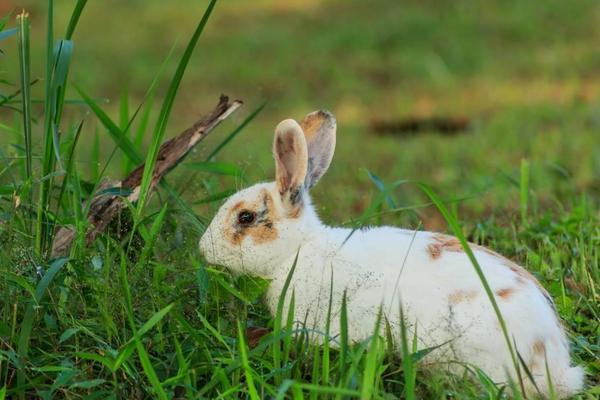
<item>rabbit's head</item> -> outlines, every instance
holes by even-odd
[[[331,113],[324,111],[316,111],[309,114],[300,122],[290,119],[285,120],[278,124],[275,130],[273,149],[276,171],[276,178],[274,182],[256,184],[233,195],[223,204],[200,240],[200,251],[208,262],[225,266],[235,273],[246,273],[267,278],[272,276],[273,269],[294,255],[301,245],[317,233],[321,224],[311,204],[308,189],[315,185],[328,168],[334,153],[336,137],[336,121]]]

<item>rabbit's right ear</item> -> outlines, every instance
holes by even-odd
[[[276,128],[273,146],[273,152],[276,164],[276,184],[284,202],[293,206],[297,206],[302,199],[302,192],[304,188],[304,183],[307,171],[308,159],[307,146],[303,131],[299,124],[294,119],[288,119],[279,123]]]
[[[333,114],[327,111],[319,110],[308,114],[300,123],[306,139],[308,152],[308,165],[305,183],[306,188],[309,189],[314,186],[327,170],[332,160],[334,153],[336,141],[336,120]]]

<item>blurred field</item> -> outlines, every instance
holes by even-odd
[[[265,100],[268,106],[220,158],[242,165],[250,182],[272,176],[270,145],[273,126],[284,117],[299,117],[316,108],[327,108],[338,116],[338,148],[331,171],[314,193],[332,220],[346,220],[365,209],[372,186],[364,169],[368,169],[387,181],[399,178],[428,181],[450,197],[475,196],[476,200],[465,204],[464,210],[482,216],[494,211],[500,214],[514,209],[517,193],[509,180],[517,177],[519,160],[526,157],[532,164],[532,187],[548,207],[558,195],[588,192],[597,198],[600,188],[599,102],[600,74],[600,5],[590,0],[534,2],[406,1],[293,1],[289,2],[228,0],[219,2],[194,55],[177,100],[168,132],[175,134],[212,106],[220,92],[245,100],[247,114]],[[131,1],[107,0],[88,4],[75,37],[77,46],[70,80],[95,96],[111,100],[115,119],[120,95],[128,92],[132,109],[136,106],[174,43],[176,55],[181,52],[188,35],[205,8],[205,1]],[[447,138],[434,132],[396,138],[375,136],[369,128],[372,119],[396,120],[406,116],[454,116],[468,117],[473,129],[462,135]],[[43,37],[44,6],[41,1],[20,2],[33,16],[34,37]],[[65,26],[72,3],[58,2],[56,26]],[[43,41],[37,40],[33,50],[41,62]],[[407,204],[417,200],[409,187],[404,194]],[[165,73],[164,83],[174,67],[174,56]],[[73,106],[71,112],[79,115],[85,111]],[[42,62],[33,70],[42,76]],[[205,195],[197,184],[197,197]],[[236,184],[223,180],[225,188]]]

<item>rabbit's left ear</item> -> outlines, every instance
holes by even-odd
[[[300,123],[306,139],[308,154],[308,164],[305,182],[305,187],[309,189],[314,186],[327,170],[332,160],[335,149],[336,139],[336,120],[333,114],[327,111],[319,110],[308,114]]]
[[[276,164],[276,184],[284,202],[288,201],[294,206],[298,204],[302,199],[302,193],[307,170],[308,159],[307,146],[303,131],[299,124],[294,119],[288,119],[279,123],[275,130],[275,134],[273,146],[273,153]]]

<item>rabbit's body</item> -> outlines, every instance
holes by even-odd
[[[285,281],[297,255],[297,261],[288,295],[295,291],[295,319],[305,321],[309,327],[324,331],[330,297],[332,302],[331,334],[336,335],[343,292],[347,291],[348,330],[350,341],[361,341],[372,335],[379,308],[391,326],[397,342],[400,337],[400,309],[402,305],[410,337],[416,330],[420,349],[439,346],[423,360],[458,372],[465,363],[479,367],[495,381],[506,382],[507,371],[516,382],[513,364],[499,322],[474,268],[457,239],[443,234],[386,227],[354,231],[324,226],[314,211],[307,191],[326,170],[333,153],[333,143],[324,141],[330,131],[335,132],[335,122],[329,113],[312,113],[303,122],[302,128],[294,122],[285,121],[277,127],[274,149],[277,166],[277,182],[258,184],[237,193],[224,204],[201,240],[200,247],[208,261],[223,264],[236,273],[248,273],[271,279],[266,301],[274,314]],[[549,396],[549,386],[546,376],[546,359],[555,391],[561,398],[582,389],[583,369],[571,366],[567,339],[549,296],[532,275],[521,267],[483,247],[472,245],[474,253],[494,294],[510,335],[542,394]],[[531,383],[525,376],[524,383],[528,392],[535,392]],[[302,130],[309,143],[302,146]]]
[[[463,368],[459,363],[475,365],[483,370],[496,382],[506,382],[506,371],[513,371],[514,367],[496,315],[471,262],[456,239],[435,233],[386,227],[354,231],[315,225],[309,229],[310,234],[301,246],[288,293],[295,292],[295,318],[306,322],[308,327],[324,333],[333,277],[331,333],[335,337],[338,333],[342,293],[347,290],[348,333],[351,341],[358,342],[372,335],[379,307],[392,327],[396,342],[400,340],[400,303],[403,307],[410,340],[416,325],[419,349],[440,346],[423,361],[458,372]],[[581,368],[571,368],[567,340],[549,299],[531,275],[505,258],[474,245],[474,253],[483,270],[506,322],[509,332],[541,391],[548,396],[545,361],[546,356],[557,393],[564,395],[580,388],[583,375]],[[296,256],[292,254],[275,272],[267,296],[267,302],[274,316],[284,283]],[[322,341],[323,337],[315,334],[314,340]],[[535,391],[529,383],[525,383],[531,393]]]

